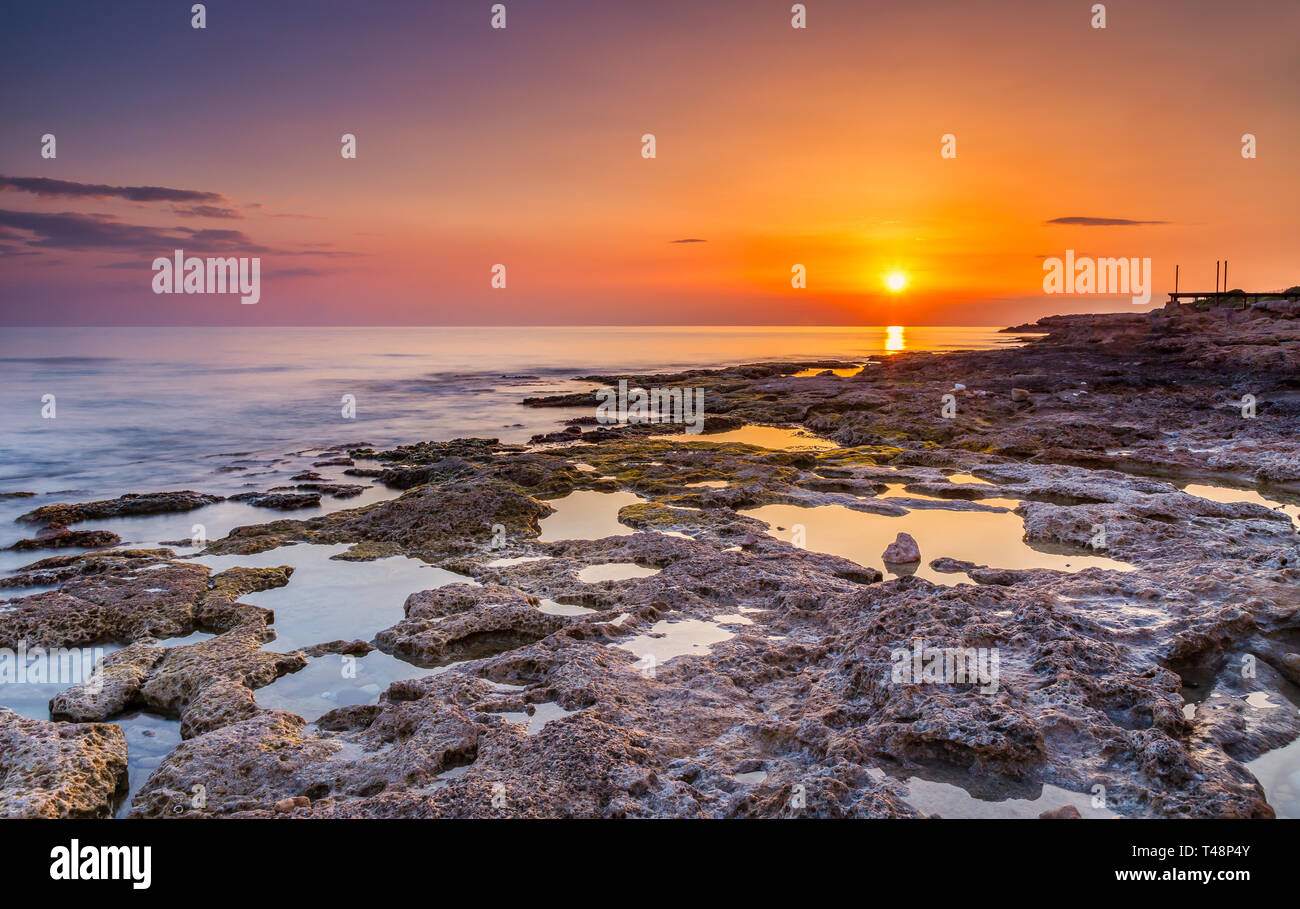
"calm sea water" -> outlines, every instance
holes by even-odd
[[[609,327],[428,328],[8,328],[0,336],[0,490],[43,493],[41,499],[0,500],[0,546],[20,536],[11,518],[37,504],[118,496],[123,493],[183,488],[226,494],[248,488],[247,476],[229,467],[272,464],[287,452],[342,443],[393,444],[473,435],[519,441],[555,427],[560,420],[588,412],[521,407],[522,397],[590,388],[575,376],[629,370],[645,372],[782,359],[823,358],[863,359],[897,348],[932,350],[973,349],[1015,343],[992,328],[946,327],[905,328],[647,328]],[[355,420],[342,417],[343,395],[356,397]],[[55,395],[55,419],[42,418],[42,398]]]

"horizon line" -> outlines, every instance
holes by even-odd
[[[328,324],[208,324],[204,323],[184,324],[142,324],[120,323],[98,324],[64,324],[0,323],[0,327],[9,329],[28,328],[222,328],[239,329],[292,328],[465,328],[488,329],[515,328],[608,328],[633,329],[700,328],[732,329],[741,328],[848,329],[890,327],[889,323],[832,324],[750,323],[715,324],[677,323],[642,324],[568,323],[528,323],[503,325],[450,323]],[[1015,327],[997,323],[954,323],[904,322],[901,327],[983,328]],[[1064,315],[1099,315],[1085,313]]]

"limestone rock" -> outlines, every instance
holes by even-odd
[[[921,555],[918,544],[912,536],[904,532],[900,532],[893,543],[886,548],[882,555],[883,562],[897,564],[905,564],[920,561]]]
[[[22,717],[6,708],[0,708],[0,818],[89,818],[110,816],[116,798],[127,790],[127,755],[126,740],[121,728],[116,725],[49,722]]]
[[[221,496],[209,495],[184,490],[182,491],[124,495],[116,499],[76,504],[59,504],[43,506],[20,516],[19,521],[48,525],[66,525],[87,520],[149,514],[183,512],[199,508],[205,505],[221,501]]]

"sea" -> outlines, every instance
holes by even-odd
[[[0,548],[22,536],[12,519],[54,495],[63,502],[110,498],[126,493],[190,488],[224,495],[250,489],[244,468],[298,450],[349,443],[383,446],[472,436],[521,443],[591,409],[525,408],[523,398],[596,388],[581,376],[621,372],[645,373],[779,360],[841,359],[860,362],[901,350],[983,349],[1019,342],[993,327],[762,327],[206,327],[6,328],[0,334],[0,492],[37,492],[41,499],[0,499]]]

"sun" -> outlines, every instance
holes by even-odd
[[[907,279],[906,275],[900,272],[892,272],[886,276],[885,283],[889,290],[896,293],[904,289],[907,283]]]

